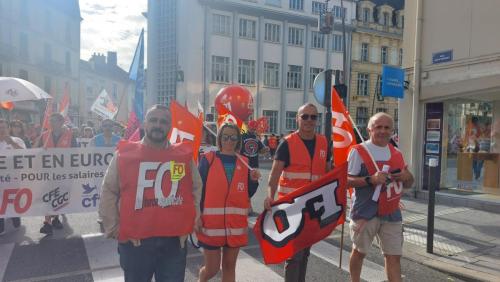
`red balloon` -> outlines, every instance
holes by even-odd
[[[222,105],[227,108],[243,121],[247,121],[248,117],[252,115],[253,111],[253,98],[249,90],[242,86],[238,85],[229,85],[221,89],[216,96],[215,101],[215,106]]]

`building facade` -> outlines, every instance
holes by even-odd
[[[320,34],[317,27],[319,14],[324,7],[325,1],[295,0],[257,0],[247,1],[225,0],[186,0],[182,1],[170,0],[148,0],[148,86],[147,105],[158,103],[168,104],[173,99],[186,103],[193,111],[199,101],[207,113],[214,113],[214,104],[215,96],[222,87],[232,84],[241,84],[249,89],[254,98],[254,117],[267,116],[271,133],[285,133],[296,129],[295,115],[298,107],[307,101],[317,104],[313,97],[312,84],[317,73],[327,69],[342,70],[343,42],[342,42],[340,1],[330,1],[328,9],[333,9],[335,22],[333,34],[327,35]],[[352,29],[352,22],[355,18],[355,2],[346,0],[344,6],[347,29],[346,43],[349,58]],[[349,80],[349,72],[345,79]]]
[[[104,88],[114,104],[119,110],[115,118],[116,121],[126,124],[128,117],[129,101],[130,93],[133,83],[129,78],[128,73],[117,65],[117,53],[108,51],[107,57],[103,54],[93,54],[89,61],[80,60],[80,79],[79,92],[81,93],[80,98],[79,110],[82,115],[81,121],[86,122],[91,121],[96,125],[98,120],[103,119],[90,110],[92,105]]]
[[[357,2],[357,8],[356,19],[352,22],[355,28],[352,37],[352,62],[349,105],[348,109],[362,133],[366,136],[366,128],[369,117],[378,112],[385,112],[393,116],[397,126],[398,116],[398,102],[396,98],[386,97],[381,97],[381,74],[383,65],[402,66],[402,43],[403,39],[404,1],[389,1],[367,0]]]
[[[21,0],[17,1],[11,0],[0,0],[0,76],[18,77],[30,81],[46,91],[58,102],[64,94],[64,90],[66,86],[71,96],[71,104],[69,110],[69,115],[74,122],[78,122],[80,113],[78,107],[80,44],[80,26],[81,18],[78,0],[58,0],[36,1]],[[45,109],[45,102],[24,102],[16,103],[13,115],[28,121],[38,122]]]
[[[432,185],[443,193],[456,194],[475,199],[496,199],[492,194],[500,194],[499,182],[500,168],[499,164],[500,146],[500,41],[498,34],[500,1],[448,0],[434,1],[420,0],[408,1],[405,11],[407,18],[404,30],[404,58],[403,65],[407,71],[407,80],[411,81],[407,98],[401,101],[400,110],[408,114],[400,117],[401,129],[401,146],[417,175],[417,186],[426,189]],[[442,17],[445,13],[453,17]]]

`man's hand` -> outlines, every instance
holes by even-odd
[[[373,186],[376,186],[381,184],[385,184],[388,178],[389,174],[385,172],[379,171],[376,172],[376,173],[370,176],[372,178],[370,179]]]
[[[411,179],[412,176],[411,176],[410,172],[406,169],[403,170],[403,171],[396,173],[392,173],[391,175],[391,179],[395,181],[398,181],[405,182]]]
[[[256,169],[252,169],[250,172],[250,179],[253,181],[257,181],[259,180],[261,176],[260,171]]]
[[[272,198],[268,196],[268,198],[267,196],[264,200],[264,209],[269,210],[271,210],[271,205],[274,200],[272,199],[274,198]]]
[[[195,221],[194,230],[196,232],[201,232],[203,224],[201,217],[197,217]]]

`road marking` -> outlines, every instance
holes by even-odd
[[[316,256],[333,265],[334,266],[338,267],[339,263],[340,248],[337,247],[324,241],[321,241],[314,244],[311,249],[311,253]],[[368,281],[386,281],[386,276],[384,267],[370,261],[365,258],[363,264],[361,278]],[[342,265],[342,269],[347,272],[349,272],[349,261],[350,253],[344,250],[342,250],[343,261]],[[253,228],[256,222],[257,217],[248,217],[249,225]]]
[[[8,243],[6,244],[0,244],[0,281],[3,281],[3,277],[4,277],[9,260],[15,245],[14,243]]]
[[[314,244],[311,249],[311,253],[318,257],[335,266],[338,267],[339,261],[340,250],[339,248],[324,241],[321,241]],[[384,267],[370,261],[365,258],[363,262],[362,270],[361,274],[361,278],[367,281],[385,281],[386,277]],[[349,261],[350,253],[342,249],[343,262],[342,260],[342,269],[347,272],[349,272]]]

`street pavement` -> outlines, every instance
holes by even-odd
[[[103,238],[96,213],[66,215],[62,217],[64,226],[64,230],[55,230],[54,235],[46,237],[38,232],[43,217],[23,218],[22,226],[15,231],[8,220],[6,234],[0,237],[0,281],[124,281],[119,264],[116,241]],[[498,246],[500,236],[498,228],[498,214],[489,213],[456,207],[437,207],[435,255],[427,255],[422,243],[425,237],[425,203],[405,199],[405,251],[402,261],[402,271],[405,281],[473,281],[481,279],[495,281],[487,278],[495,278],[493,271],[498,271],[500,265]],[[340,225],[329,237],[313,246],[308,266],[306,281],[349,281],[348,258],[351,243],[348,234],[348,228],[346,224],[343,249],[340,245],[341,231]],[[257,241],[251,232],[248,246],[241,249],[237,265],[237,281],[283,281],[283,265],[264,265]],[[363,281],[385,281],[383,258],[375,243],[364,263],[362,277]],[[186,281],[196,281],[198,271],[203,262],[202,252],[189,245]],[[265,183],[269,174],[270,163],[264,163],[262,171],[263,177],[258,191],[252,200],[255,212],[262,212],[262,203],[265,196]],[[470,275],[458,274],[443,268],[435,269],[437,264],[453,265],[459,268],[471,270]],[[484,252],[495,248],[497,252],[496,256]],[[339,268],[339,253],[342,248],[342,267]],[[478,218],[477,225],[469,224],[472,218]],[[249,219],[252,225],[257,218],[253,217]],[[221,281],[219,275],[212,281]],[[475,254],[475,259],[465,260]],[[472,241],[469,235],[476,236]],[[482,278],[473,275],[483,275]]]

